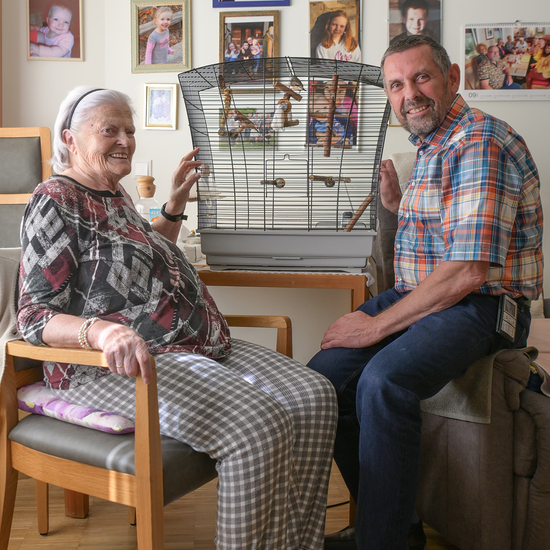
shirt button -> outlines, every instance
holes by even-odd
[[[406,219],[410,218],[409,217],[409,213],[406,213],[405,216]]]
[[[398,249],[399,251],[401,247],[398,243],[396,246],[397,251]]]

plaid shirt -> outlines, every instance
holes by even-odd
[[[536,167],[524,141],[507,124],[476,109],[470,109],[461,96],[457,97],[441,126],[422,141],[417,135],[409,138],[418,148],[416,163],[400,204],[398,229],[395,241],[396,290],[411,291],[443,261],[488,261],[491,265],[485,283],[478,288],[479,293],[496,295],[506,293],[514,297],[537,298],[542,289],[543,262],[542,257],[542,211],[539,194],[539,178]]]

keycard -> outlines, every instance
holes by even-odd
[[[507,295],[501,295],[499,303],[499,311],[497,325],[497,332],[508,340],[512,342],[515,340],[517,317],[517,303],[512,298]]]

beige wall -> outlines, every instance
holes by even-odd
[[[131,74],[130,0],[84,0],[84,62],[40,61],[27,61],[26,0],[2,0],[3,91],[2,96],[4,126],[53,126],[58,105],[69,90],[80,84],[110,87],[126,92],[133,99],[137,112],[137,143],[136,161],[151,161],[160,202],[166,201],[171,173],[179,157],[192,147],[182,100],[179,101],[178,131],[162,132],[142,129],[143,91],[145,83],[177,83],[177,73]],[[325,327],[348,309],[349,299],[346,291],[298,290],[230,290],[217,288],[212,291],[222,309],[228,313],[259,312],[288,314],[294,322],[295,358],[305,362],[316,351]],[[520,21],[550,22],[550,3],[546,0],[535,0],[520,7],[512,0],[464,0],[443,2],[443,43],[453,60],[461,63],[463,24]],[[507,121],[524,137],[532,152],[541,174],[543,205],[550,206],[550,156],[549,152],[550,102],[518,102],[471,102],[471,104]],[[220,10],[211,8],[211,0],[192,0],[192,62],[195,67],[218,62],[218,23]],[[280,56],[308,56],[308,0],[292,0],[290,7],[280,8],[281,41]],[[362,41],[363,62],[377,65],[387,45],[387,3],[376,0],[363,0]],[[397,151],[413,150],[401,128],[389,128],[384,155]],[[130,175],[123,182],[127,189],[135,193],[135,181]],[[195,206],[190,205],[188,227],[194,228]],[[545,279],[546,296],[550,296],[550,269]],[[550,259],[550,244],[545,242],[545,256]]]

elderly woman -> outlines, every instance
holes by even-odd
[[[198,179],[197,148],[182,159],[172,177],[169,200],[162,208],[162,215],[152,226],[138,214],[120,180],[130,173],[135,146],[133,114],[128,97],[117,91],[83,88],[74,89],[62,103],[55,125],[52,163],[57,175],[38,185],[26,209],[22,230],[22,248],[18,326],[25,339],[34,344],[103,350],[110,368],[45,363],[45,379],[58,396],[73,402],[134,417],[134,385],[131,379],[140,373],[147,382],[152,374],[148,351],[156,356],[161,432],[215,458],[219,477],[217,547],[221,549],[320,549],[323,545],[325,508],[336,418],[335,396],[329,382],[315,372],[275,352],[231,338],[225,321],[197,274],[175,244],[191,187]]]

